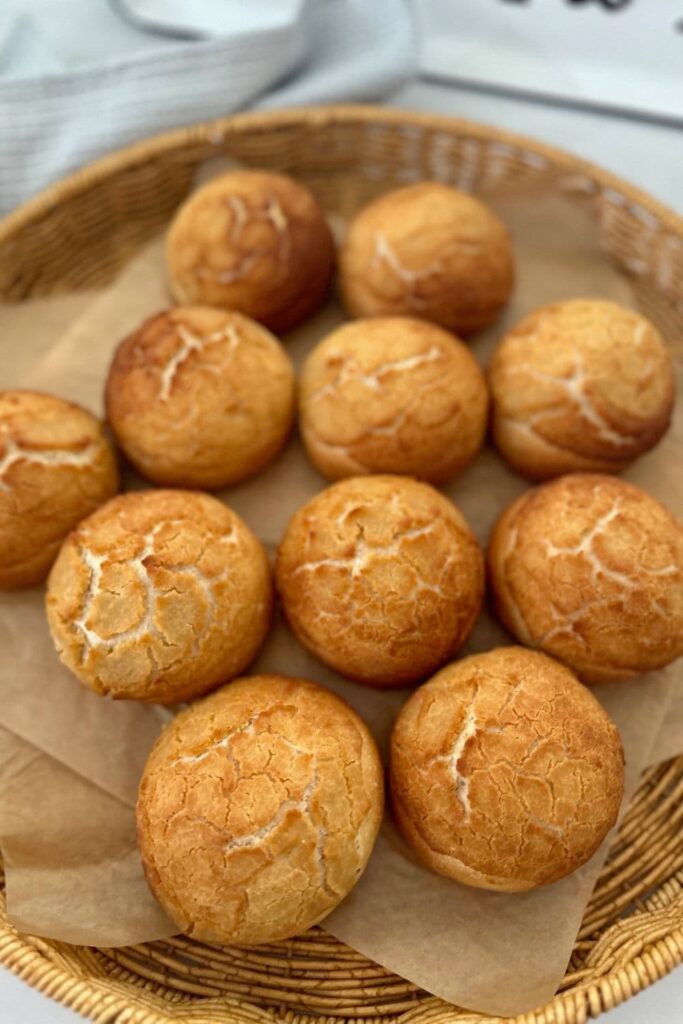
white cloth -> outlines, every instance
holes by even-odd
[[[107,152],[170,128],[224,115],[248,107],[284,107],[310,103],[375,99],[389,94],[415,73],[416,53],[412,20],[405,0],[109,0],[0,0],[4,11],[0,22],[0,212],[9,210],[62,175]]]

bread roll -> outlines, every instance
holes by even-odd
[[[575,870],[593,855],[616,819],[623,793],[624,755],[617,727],[591,693],[581,685],[571,671],[543,654],[510,646],[469,657],[445,667],[412,695],[401,711],[392,733],[390,779],[394,815],[405,837],[428,868],[462,883],[485,889],[518,892],[553,882]]]
[[[514,281],[513,257],[509,235],[504,225],[484,204],[466,193],[436,182],[426,181],[389,192],[364,207],[352,221],[340,256],[341,286],[345,304],[352,317],[408,315],[435,322],[461,335],[468,335],[485,327],[495,320],[510,296]]]
[[[524,644],[543,650],[569,665],[588,683],[610,683],[667,665],[683,653],[683,528],[659,502],[632,484],[613,477],[590,474],[572,474],[526,492],[503,513],[492,534],[489,551],[490,576],[499,615],[509,630]]]
[[[521,323],[506,335],[493,356],[490,373],[493,402],[493,436],[502,455],[515,469],[532,479],[539,480],[577,470],[619,473],[635,459],[653,447],[668,429],[674,402],[675,384],[671,357],[658,331],[644,316],[610,302],[599,300],[573,300],[543,307],[523,319]]]
[[[164,311],[149,319],[119,345],[110,368],[106,389],[107,416],[119,443],[135,469],[157,484],[215,489],[229,486],[262,470],[282,449],[291,430],[294,414],[294,378],[292,365],[278,341],[263,327],[241,314],[203,307],[184,307]]]
[[[98,420],[80,406],[51,395],[22,390],[0,392],[0,589],[33,586],[45,578],[64,538],[79,521],[116,493],[119,483],[116,459]]]
[[[383,773],[377,749],[365,724],[342,700],[313,683],[269,675],[238,680],[178,715],[165,730],[150,754],[141,782],[137,807],[138,836],[144,867],[152,890],[181,931],[205,942],[256,944],[289,938],[320,921],[349,893],[367,864],[383,816]]]
[[[272,587],[268,563],[262,546],[240,518],[220,501],[198,492],[155,490],[131,493],[115,498],[82,523],[65,541],[49,577],[47,596],[48,622],[60,659],[88,688],[114,697],[169,703],[192,699],[234,677],[250,663],[269,631],[272,609]]]
[[[265,171],[239,170],[221,176],[207,183],[188,198],[176,214],[166,240],[166,261],[172,297],[180,305],[209,305],[240,311],[277,332],[286,331],[305,319],[321,305],[330,286],[334,263],[334,242],[323,212],[310,190],[287,176]]]
[[[377,318],[347,323],[328,336],[310,353],[301,373],[299,395],[301,433],[310,458],[323,474],[331,479],[366,473],[382,472],[413,475],[437,484],[446,481],[473,459],[481,446],[486,429],[488,398],[484,377],[475,358],[459,340],[434,324],[405,317]]]
[[[391,476],[354,477],[329,487],[306,504],[293,516],[277,552],[276,582],[290,626],[302,643],[316,656],[341,674],[374,686],[404,686],[426,676],[456,652],[466,640],[480,611],[484,587],[483,558],[477,541],[457,507],[432,487],[408,478]]]

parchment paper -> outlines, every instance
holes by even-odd
[[[174,930],[147,890],[135,848],[132,811],[139,774],[149,747],[169,712],[159,708],[110,702],[87,692],[60,666],[48,636],[40,590],[0,595],[0,657],[3,728],[0,732],[0,838],[6,865],[9,914],[19,929],[73,942],[105,946],[132,943],[170,935]],[[510,1015],[532,1009],[551,998],[565,970],[583,913],[609,845],[609,838],[590,863],[565,880],[532,893],[511,896],[469,889],[429,872],[417,863],[387,819],[364,877],[349,897],[325,922],[323,927],[372,959],[448,1001],[483,1012]],[[549,191],[508,194],[492,202],[514,232],[519,273],[515,296],[502,321],[472,344],[483,363],[505,327],[542,302],[577,296],[601,296],[632,303],[629,286],[600,252],[588,216]],[[59,341],[45,343],[45,308],[35,310],[30,329],[22,316],[21,345],[30,348],[35,337],[46,351],[22,380],[26,385],[50,390],[102,411],[102,386],[113,348],[141,319],[167,304],[159,239],[128,266],[116,284],[96,298]],[[683,686],[677,666],[596,693],[620,726],[627,757],[626,800],[647,763],[683,750]],[[222,494],[272,550],[291,514],[327,482],[309,465],[296,438],[266,473]],[[279,622],[252,670],[275,670],[316,680],[344,695],[367,720],[384,751],[393,719],[408,692],[379,692],[342,680],[307,654]],[[444,491],[458,503],[483,543],[501,509],[528,486],[509,471],[492,449],[488,449]],[[683,424],[679,424],[655,451],[641,460],[627,475],[680,513]],[[284,341],[295,363],[343,317],[335,301]],[[511,640],[488,612],[483,615],[464,653],[486,649]],[[11,331],[0,352],[0,368],[6,363],[13,383]],[[126,486],[145,486],[131,474]]]

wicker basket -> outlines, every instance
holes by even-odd
[[[289,172],[310,184],[328,207],[346,214],[378,192],[418,178],[435,177],[463,187],[481,187],[492,181],[547,181],[593,212],[606,254],[632,277],[640,305],[670,337],[683,337],[683,220],[641,192],[589,164],[529,140],[458,120],[372,108],[337,107],[240,116],[176,131],[109,156],[47,190],[0,223],[0,296],[12,300],[106,284],[144,240],[164,224],[190,187],[197,164],[222,153],[245,163]],[[113,951],[83,948],[18,935],[7,923],[0,891],[0,961],[37,988],[102,1024],[166,1024],[177,1021],[211,1024],[287,1021],[384,1019],[409,1024],[460,1024],[493,1019],[445,1005],[316,929],[293,941],[252,949],[207,946],[182,937]],[[616,1005],[665,975],[683,960],[683,757],[647,770],[628,811],[585,916],[561,990],[549,1005],[515,1019],[520,1024],[575,1024]]]

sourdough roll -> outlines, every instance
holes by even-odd
[[[277,332],[289,330],[319,308],[330,286],[334,264],[334,243],[325,216],[314,196],[305,186],[282,174],[263,171],[241,170],[219,176],[193,193],[178,210],[169,231],[166,244],[166,263],[172,297],[181,305],[201,304],[238,310]]]
[[[353,317],[407,315],[433,321],[463,336],[480,330],[494,321],[510,297],[514,281],[513,257],[510,238],[504,224],[482,203],[466,193],[433,181],[425,181],[386,193],[363,208],[352,221],[340,257],[341,285],[345,305]]]
[[[605,710],[569,669],[540,653],[509,646],[469,657],[445,667],[412,695],[399,714],[391,739],[390,784],[394,816],[403,834],[423,862],[434,871],[467,885],[506,892],[524,891],[558,880],[591,858],[615,821],[623,794],[624,756],[618,729]]]
[[[261,471],[282,449],[289,435],[294,417],[294,378],[292,366],[281,345],[265,328],[239,313],[201,307],[177,307],[150,318],[119,345],[110,368],[106,388],[107,418],[125,455],[138,471],[157,484],[215,489],[228,486]]]
[[[345,324],[324,339],[308,357],[301,371],[299,393],[300,427],[308,455],[320,471],[331,479],[366,473],[392,473],[417,476],[434,483],[445,482],[474,458],[482,443],[486,428],[488,400],[486,382],[475,358],[460,340],[434,324],[406,317],[379,317]]]
[[[288,622],[300,641],[318,658],[343,675],[368,684],[382,687],[405,686],[427,675],[460,649],[471,631],[481,608],[484,586],[483,557],[475,537],[457,507],[430,486],[408,478],[391,476],[353,477],[329,487],[303,506],[291,519],[279,548],[276,563],[276,581]]]
[[[237,675],[251,662],[269,631],[272,611],[272,583],[264,549],[242,520],[220,501],[199,492],[152,490],[125,494],[107,503],[68,536],[50,573],[47,594],[47,617],[59,658],[84,684],[100,694],[170,704],[194,698]]]
[[[493,402],[493,436],[502,455],[515,469],[532,479],[543,479],[580,469],[618,473],[658,442],[669,427],[675,396],[675,383],[672,360],[658,330],[641,314],[607,301],[578,299],[545,306],[533,312],[505,336],[495,352],[489,373]]]
[[[656,500],[637,487],[620,479],[594,474],[572,474],[526,492],[502,514],[492,534],[489,550],[490,577],[499,615],[508,629],[524,644],[539,648],[571,666],[587,683],[607,683],[663,667],[683,653],[683,529],[673,516]]]
[[[0,392],[0,589],[32,586],[45,578],[64,538],[79,521],[116,493],[119,483],[116,459],[98,420],[80,406],[49,394],[21,390]]]
[[[349,893],[367,865],[382,818],[384,791],[382,765],[367,726],[345,702],[314,683],[273,675],[239,679],[181,713],[169,724],[151,752],[141,780],[137,806],[138,837],[144,868],[154,894],[182,932],[204,941],[250,945],[286,939],[318,923]]]

